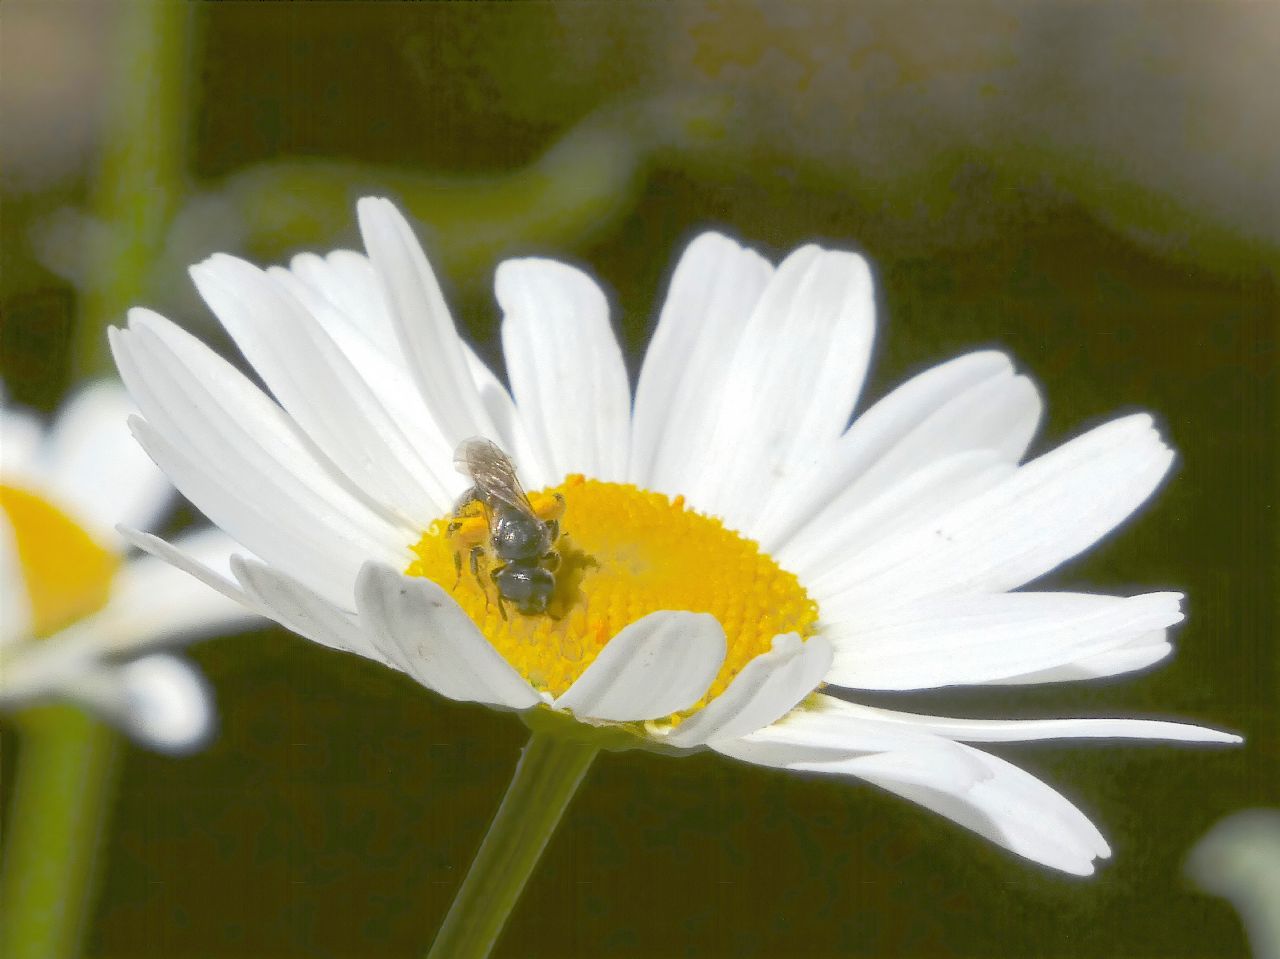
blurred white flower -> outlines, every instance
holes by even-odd
[[[1188,876],[1205,892],[1227,899],[1235,906],[1245,926],[1253,959],[1280,959],[1280,808],[1255,808],[1234,813],[1217,822],[1190,852],[1185,866]]]
[[[111,338],[119,368],[142,413],[134,433],[186,496],[262,561],[233,558],[234,582],[215,574],[180,546],[139,534],[136,542],[316,642],[389,664],[440,695],[515,710],[549,710],[671,752],[706,748],[761,765],[861,778],[925,806],[1024,856],[1071,873],[1088,874],[1109,849],[1096,827],[1062,795],[1015,766],[964,743],[1086,737],[1235,742],[1237,737],[1196,726],[1127,719],[963,720],[863,707],[821,691],[1069,681],[1140,669],[1170,652],[1165,630],[1182,619],[1179,593],[1124,597],[1016,591],[1105,537],[1153,493],[1174,458],[1145,414],[1111,421],[1020,467],[1042,413],[1038,391],[1000,352],[974,352],[916,376],[849,424],[870,358],[875,318],[870,270],[859,256],[806,245],[777,266],[717,233],[696,238],[679,262],[633,397],[603,292],[583,271],[545,259],[507,261],[496,272],[510,394],[459,337],[413,229],[387,200],[365,199],[358,208],[368,256],[344,250],[265,271],[223,255],[192,269],[198,288],[276,400],[195,339],[152,311],[136,310]],[[454,446],[477,434],[514,455],[538,518],[564,508],[553,558],[524,561],[524,574],[555,585],[545,613],[520,613],[504,596],[480,525],[475,572],[456,545],[455,501],[472,480],[454,472]]]
[[[83,388],[66,404],[47,431],[31,413],[0,405],[0,707],[7,711],[45,700],[71,700],[91,709],[144,744],[160,750],[183,751],[200,745],[212,729],[212,708],[206,682],[188,662],[162,650],[196,638],[242,626],[254,617],[246,609],[149,556],[129,553],[129,546],[114,528],[118,522],[147,527],[160,518],[173,500],[170,484],[131,438],[125,422],[132,408],[120,385],[104,381]],[[183,548],[212,566],[225,568],[233,543],[219,531],[207,529],[180,537]]]

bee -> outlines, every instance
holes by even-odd
[[[565,507],[563,495],[539,496],[536,510],[520,483],[514,465],[500,447],[486,439],[477,437],[462,441],[455,453],[455,467],[474,483],[458,500],[445,533],[454,550],[455,567],[461,581],[463,552],[468,553],[471,574],[484,586],[480,560],[485,559],[485,571],[496,589],[500,614],[506,618],[503,600],[513,603],[521,614],[530,615],[545,613],[556,588],[555,574],[560,558],[554,547],[560,535],[560,523]]]

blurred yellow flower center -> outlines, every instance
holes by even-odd
[[[33,636],[46,636],[95,611],[107,602],[113,578],[119,566],[119,555],[103,546],[64,512],[41,497],[24,489],[0,483],[0,505],[10,524],[31,607]]]
[[[682,496],[673,499],[629,485],[594,481],[571,475],[562,486],[529,495],[535,505],[559,492],[566,504],[555,549],[560,556],[555,595],[546,614],[524,615],[506,602],[504,618],[485,564],[474,577],[465,558],[460,577],[446,532],[448,519],[438,520],[412,549],[418,557],[405,572],[433,580],[450,592],[495,647],[534,687],[559,696],[573,683],[612,637],[627,625],[656,610],[681,610],[712,613],[723,626],[727,637],[727,658],[702,703],[714,698],[753,657],[769,650],[776,634],[796,632],[806,639],[814,632],[818,609],[794,576],[778,567],[755,543],[725,528],[719,520],[685,509]]]

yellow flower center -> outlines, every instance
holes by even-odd
[[[449,591],[498,651],[536,688],[558,696],[571,686],[611,638],[626,626],[657,610],[680,610],[711,613],[723,625],[727,640],[727,658],[700,706],[717,696],[750,659],[769,650],[776,634],[796,632],[806,639],[814,633],[818,610],[794,575],[782,569],[752,541],[724,527],[719,520],[686,509],[683,500],[625,485],[570,477],[560,486],[529,496],[535,507],[558,492],[564,499],[555,594],[546,614],[523,615],[509,602],[500,611],[497,592],[489,576],[492,564],[482,559],[478,577],[472,574],[468,557],[463,557],[461,575],[456,572],[454,549],[447,537],[448,518],[437,521],[412,549],[418,558],[407,568],[407,574],[429,578]]]
[[[118,555],[102,545],[63,511],[35,493],[13,486],[0,484],[0,505],[11,525],[32,614],[31,633],[37,637],[47,636],[100,608],[108,599],[112,581],[120,562]]]

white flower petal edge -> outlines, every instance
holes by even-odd
[[[403,368],[405,364],[395,325],[383,301],[376,272],[366,256],[352,250],[336,250],[323,257],[309,253],[298,254],[291,259],[287,272],[298,280],[304,289],[312,291],[332,306],[333,312],[317,311],[317,318],[323,321],[340,318],[343,324],[366,338],[372,346]]]
[[[846,491],[920,426],[974,386],[998,377],[1012,377],[1013,363],[1003,352],[982,351],[967,354],[930,368],[902,384],[857,417],[835,444],[814,452],[801,467],[772,486],[772,493],[751,529],[752,536],[771,554],[797,538],[798,531],[806,527],[822,528],[863,503],[844,497]]]
[[[512,391],[552,483],[573,471],[606,481],[625,481],[629,449],[631,398],[623,356],[608,320],[608,306],[604,294],[590,277],[575,268],[548,259],[525,259],[502,262],[495,275],[495,293],[503,311],[502,340]]]
[[[382,654],[421,684],[450,698],[516,709],[526,709],[543,701],[539,695],[504,659],[445,591],[429,580],[406,576],[391,568],[371,562],[363,567],[356,585],[356,605],[367,636],[380,646]]]
[[[1159,720],[1108,718],[1079,718],[1044,720],[977,720],[930,716],[864,706],[823,694],[817,694],[813,701],[818,708],[831,714],[894,724],[963,742],[1013,742],[1064,739],[1102,738],[1111,739],[1144,739],[1187,742],[1230,744],[1242,742],[1241,736],[1201,726]]]
[[[101,380],[82,388],[61,408],[47,438],[46,469],[55,489],[65,496],[77,515],[93,523],[95,534],[113,542],[115,523],[145,526],[157,521],[172,502],[173,490],[167,479],[134,443],[125,423],[133,405],[118,384]]]
[[[189,753],[205,744],[213,733],[214,717],[211,691],[201,674],[184,660],[168,654],[151,654],[112,669],[88,672],[66,685],[64,693],[90,705],[137,740],[160,752]]]
[[[1045,684],[1103,678],[1143,669],[1169,656],[1174,651],[1166,630],[1159,630],[1136,637],[1117,649],[1089,656],[1052,668],[999,679],[987,680],[986,684],[1011,685]]]
[[[686,493],[689,480],[712,468],[711,441],[715,429],[718,405],[707,400],[721,395],[732,365],[733,351],[725,346],[736,342],[775,270],[762,256],[717,233],[704,233],[690,243],[677,264],[653,337],[648,345],[636,387],[630,462],[631,481],[642,487],[674,495]]]
[[[404,357],[424,399],[451,445],[471,435],[492,435],[494,431],[468,367],[463,343],[457,332],[432,269],[407,220],[387,199],[366,197],[356,205],[360,229]]]
[[[774,637],[771,652],[758,655],[746,664],[721,694],[667,735],[664,741],[672,746],[691,747],[724,739],[732,739],[772,723],[789,712],[822,681],[832,662],[832,648],[822,636],[815,636],[805,643],[793,633]]]
[[[822,504],[808,524],[787,539],[778,552],[779,557],[788,556],[810,568],[849,553],[852,543],[864,551],[871,548],[862,530],[848,531],[848,525],[866,521],[865,516],[890,512],[901,529],[928,519],[982,491],[949,481],[920,485],[944,464],[984,459],[991,465],[985,475],[994,480],[1020,460],[1035,431],[1042,410],[1039,395],[1027,379],[1004,370],[958,393],[880,454],[872,465],[863,469],[832,502]],[[928,508],[927,514],[902,516],[904,507]],[[884,503],[895,503],[890,511]]]
[[[827,681],[848,688],[890,690],[918,689],[998,681],[1050,669],[1121,648],[1136,638],[1181,622],[1180,593],[1156,593],[1126,598],[1090,594],[1029,592],[981,594],[923,600],[910,605],[870,610],[860,616],[828,622],[826,632],[837,652]]]
[[[1110,855],[1109,846],[1091,822],[1065,798],[1029,774],[993,756],[951,740],[880,722],[853,718],[820,708],[794,711],[781,721],[736,740],[711,743],[714,750],[744,761],[794,770],[855,777],[872,783],[939,814],[1020,855],[1075,875],[1090,875],[1094,870],[1093,859]]]
[[[364,558],[409,559],[406,533],[367,502],[317,456],[313,445],[281,408],[269,400],[240,373],[198,341],[157,315],[132,311],[129,329],[111,331],[112,348],[122,374],[145,419],[130,421],[137,439],[185,495],[218,525],[255,554],[343,604],[350,605],[353,579]]]
[[[354,487],[401,520],[408,527],[428,525],[446,505],[434,480],[434,471],[424,453],[406,434],[393,413],[322,324],[273,277],[246,262],[220,254],[190,269],[199,292],[288,414]]]
[[[870,553],[891,538],[913,530],[1003,482],[1015,472],[1016,467],[994,450],[980,449],[951,454],[917,470],[889,489],[861,504],[850,502],[842,513],[821,509],[822,524],[807,526],[773,554],[778,563],[806,581],[845,559],[851,552]]]
[[[725,631],[713,615],[670,611],[649,614],[622,629],[600,652],[588,668],[554,703],[555,707],[601,720],[626,721],[657,719],[692,706],[704,695],[723,663],[726,651]]]
[[[238,599],[221,594],[169,563],[145,555],[134,559],[123,567],[114,582],[111,599],[103,610],[83,622],[99,636],[98,642],[110,650],[136,652],[156,646],[186,645],[198,639],[249,626],[259,618]],[[232,553],[241,547],[218,529],[202,529],[181,535],[174,542],[174,547],[214,570],[228,571]]]
[[[448,440],[418,389],[401,349],[396,323],[388,311],[375,269],[366,255],[348,250],[336,250],[324,257],[303,253],[292,258],[289,268],[269,267],[266,272],[301,302],[358,369],[361,376],[401,429],[448,491],[440,501],[443,508],[451,504],[459,491],[457,477],[448,467],[455,442]],[[499,446],[516,454],[517,462],[533,476],[549,477],[528,439],[511,396],[468,344],[461,344],[482,408],[492,423]],[[423,474],[424,483],[434,478],[429,474]]]
[[[788,256],[770,278],[736,343],[731,346],[733,356],[717,395],[701,394],[701,401],[716,411],[716,420],[710,431],[708,459],[716,468],[685,477],[683,493],[701,508],[723,518],[731,528],[749,531],[772,485],[808,460],[814,451],[836,440],[846,427],[868,368],[874,332],[874,305],[869,268],[861,256],[807,245]],[[680,442],[688,439],[675,430],[669,441]]]
[[[872,550],[858,550],[806,581],[826,616],[836,619],[888,604],[903,604],[925,596],[943,596],[967,591],[1000,592],[1015,589],[1048,572],[1089,547],[1120,524],[1152,494],[1171,466],[1174,454],[1163,443],[1148,414],[1139,414],[1108,422],[1030,462],[994,488],[956,506],[941,517],[896,536]]]

